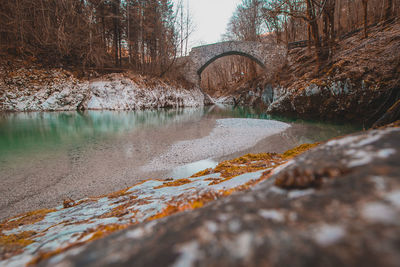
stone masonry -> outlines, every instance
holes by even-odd
[[[284,47],[271,42],[230,41],[227,42],[224,42],[201,46],[192,48],[192,50],[189,55],[187,64],[185,68],[185,76],[187,80],[197,85],[200,84],[201,74],[205,68],[217,59],[225,56],[234,55],[239,55],[247,57],[253,60],[261,66],[267,71],[277,65],[276,62],[281,62],[285,55],[286,51]]]

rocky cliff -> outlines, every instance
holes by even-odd
[[[0,71],[4,76],[0,81],[0,111],[52,111],[93,109],[112,110],[134,110],[150,108],[181,107],[192,107],[204,105],[206,97],[199,88],[186,89],[179,85],[154,78],[149,78],[128,73],[107,75],[91,80],[84,80],[78,79],[68,71],[57,69],[46,70],[31,68],[21,68],[11,71],[3,67]]]

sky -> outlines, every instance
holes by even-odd
[[[195,27],[195,31],[190,38],[190,42],[192,47],[205,44],[209,44],[221,41],[221,35],[226,32],[227,25],[237,6],[242,0],[184,0],[186,5],[188,2],[190,11]],[[178,2],[180,0],[174,0],[174,2]]]

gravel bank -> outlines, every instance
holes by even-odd
[[[142,168],[144,170],[162,170],[169,169],[178,165],[211,158],[218,158],[253,147],[261,140],[268,137],[282,132],[290,127],[290,125],[279,121],[252,119],[220,119],[216,121],[216,126],[207,136],[197,139],[180,141],[174,144],[164,153],[154,159]]]

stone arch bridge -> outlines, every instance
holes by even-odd
[[[201,78],[201,74],[207,66],[219,58],[232,55],[239,55],[247,57],[251,59],[257,63],[267,71],[272,70],[279,63],[283,62],[286,52],[285,47],[274,43],[255,42],[245,41],[229,41],[227,42],[222,42],[193,48],[186,60],[187,60],[184,70],[185,75],[184,75],[187,80],[197,85],[200,85]]]

